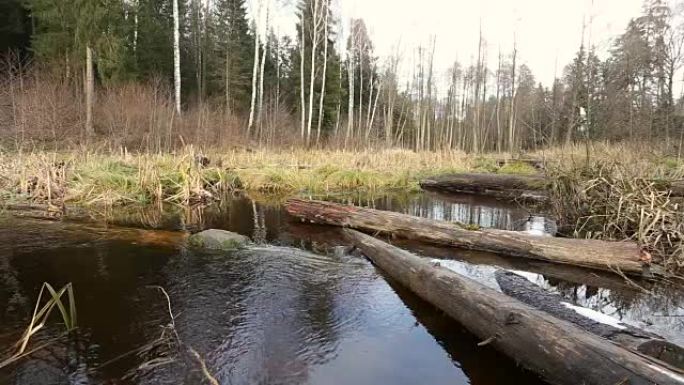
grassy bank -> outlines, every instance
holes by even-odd
[[[210,200],[212,196],[234,190],[244,190],[254,193],[288,195],[303,193],[330,193],[356,191],[380,193],[396,190],[407,191],[418,189],[418,181],[427,176],[445,173],[470,171],[524,173],[535,172],[530,166],[514,164],[500,167],[490,158],[469,156],[460,152],[415,152],[399,150],[365,151],[354,152],[311,150],[279,151],[250,151],[239,150],[199,153],[188,147],[184,152],[173,154],[103,154],[70,152],[56,153],[7,153],[0,156],[0,190],[4,201],[31,199],[55,204],[63,202],[85,205],[117,205],[135,203],[169,202],[187,204]],[[206,157],[209,164],[201,165],[200,155]]]

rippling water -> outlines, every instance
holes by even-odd
[[[179,229],[222,228],[247,234],[263,245],[234,253],[194,253],[184,249],[178,234],[23,220],[0,220],[0,312],[0,346],[10,347],[25,327],[41,284],[46,281],[58,286],[71,281],[74,285],[80,325],[75,337],[59,339],[15,365],[0,371],[0,384],[199,384],[204,380],[197,362],[190,354],[176,353],[162,343],[147,351],[141,348],[160,338],[170,320],[165,296],[156,286],[162,286],[169,295],[178,335],[184,344],[196,350],[221,384],[464,384],[541,383],[536,377],[519,369],[513,361],[486,347],[477,347],[478,340],[453,321],[385,277],[361,257],[345,253],[338,245],[339,233],[333,229],[303,225],[290,221],[278,206],[257,204],[244,199],[233,199],[207,210],[166,213],[141,212],[116,218],[116,223],[151,228]],[[445,220],[458,220],[483,226],[524,230],[531,214],[524,210],[490,201],[423,195],[359,200],[354,203]],[[585,298],[613,295],[622,294],[620,305],[625,312],[654,308],[644,302],[639,293],[622,287],[610,288],[611,279],[602,280],[609,288],[598,288],[577,281],[564,270],[560,273],[534,263],[522,265],[484,254],[439,250],[418,244],[404,246],[428,257],[445,257],[466,273],[486,284],[495,266],[519,269],[537,274],[547,287],[567,294],[572,286]],[[55,317],[50,327],[35,341],[36,345],[60,334]],[[668,311],[681,305],[677,297],[669,295]]]

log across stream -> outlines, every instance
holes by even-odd
[[[549,314],[489,288],[426,259],[417,256],[360,232],[347,229],[345,234],[349,241],[389,276],[449,315],[483,340],[482,344],[490,344],[498,350],[515,359],[524,367],[538,374],[548,382],[561,385],[590,384],[656,384],[665,385],[684,384],[684,373],[660,361],[590,333],[567,321],[556,318]]]
[[[498,174],[476,173],[464,173],[462,174],[453,174],[438,176],[426,179],[420,182],[421,188],[431,190],[455,193],[475,194],[494,197],[500,199],[509,200],[538,201],[542,202],[547,200],[547,196],[546,189],[548,182],[545,176],[541,175],[520,175]]]
[[[328,202],[297,199],[289,199],[285,206],[289,214],[308,222],[345,227],[368,232],[389,234],[393,236],[447,246],[491,252],[509,256],[520,257],[634,275],[650,275],[663,272],[659,266],[648,266],[642,262],[638,246],[632,242],[612,242],[535,236],[512,231],[472,228],[464,225],[431,220],[402,214]]]

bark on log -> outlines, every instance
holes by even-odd
[[[684,348],[669,342],[659,335],[628,325],[615,326],[586,317],[565,305],[570,302],[558,294],[550,293],[519,275],[508,271],[498,270],[495,274],[497,282],[503,293],[528,305],[545,312],[555,317],[572,323],[586,331],[615,342],[629,349],[635,350],[659,360],[684,371]]]
[[[547,197],[546,191],[547,181],[545,177],[541,175],[517,175],[465,173],[463,174],[456,174],[444,175],[426,179],[420,182],[421,188],[430,190],[443,191],[454,193],[460,193],[484,195],[506,200],[545,201]]]
[[[390,235],[442,245],[491,252],[511,256],[579,266],[607,271],[638,275],[662,274],[662,269],[658,266],[647,266],[642,263],[638,246],[632,242],[609,242],[593,240],[572,239],[536,236],[510,231],[487,229],[472,230],[463,225],[426,219],[403,214],[356,207],[328,202],[297,199],[289,199],[285,206],[289,214],[313,223],[347,227],[369,232],[385,233]]]
[[[605,339],[591,334],[564,320],[560,320],[429,261],[364,234],[346,229],[346,234],[349,240],[377,266],[394,279],[459,322],[473,333],[494,347],[553,384],[567,385],[584,384],[679,384],[684,384],[684,374],[655,359],[630,351]]]

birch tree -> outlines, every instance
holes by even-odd
[[[261,15],[263,0],[258,0],[258,11],[255,20],[253,21],[254,41],[254,53],[253,57],[254,59],[252,75],[251,95],[249,119],[247,130],[247,135],[250,136],[254,124],[257,93],[258,92],[257,88],[259,65],[260,61],[259,56],[259,44],[260,46],[259,29],[258,25]]]
[[[174,79],[175,101],[176,114],[181,115],[181,83],[180,60],[180,18],[178,4],[178,0],[173,0],[173,18],[174,22],[173,24],[174,28],[173,39],[174,63]]]

